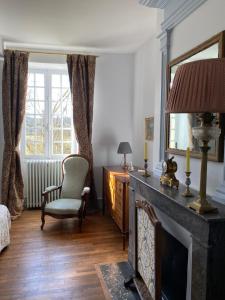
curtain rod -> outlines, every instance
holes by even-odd
[[[48,54],[57,55],[69,55],[73,54],[88,55],[92,55],[97,57],[106,55],[125,54],[131,54],[135,52],[131,49],[109,48],[87,47],[75,46],[57,46],[41,44],[23,43],[11,42],[7,41],[3,41],[3,49],[15,50],[22,51],[26,51],[32,53],[48,55]]]
[[[36,54],[53,55],[61,55],[65,56],[74,54],[87,55],[91,55],[96,57],[96,58],[100,56],[98,55],[97,55],[90,53],[86,53],[88,52],[84,53],[83,51],[83,53],[78,51],[75,53],[76,52],[71,53],[65,52],[59,52],[55,51],[57,52],[48,51],[50,52],[46,51],[32,50],[21,48],[15,49],[17,48],[6,48],[5,50],[19,51],[23,51],[28,52],[32,54]],[[4,56],[2,54],[2,56],[4,60]]]

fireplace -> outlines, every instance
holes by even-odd
[[[187,284],[188,257],[188,249],[172,235],[162,228],[161,239],[161,291],[163,300],[186,300]]]
[[[149,224],[151,223],[146,221],[146,215],[137,210],[136,219],[137,217],[137,225],[136,229],[137,239],[136,237],[137,246],[136,269],[139,280],[135,281],[139,289],[141,288],[145,293],[145,295],[148,295],[147,288],[152,296],[153,293],[152,282],[156,283],[156,279],[151,279],[159,273],[154,271],[154,263],[158,262],[160,265],[160,276],[161,296],[157,297],[161,300],[191,300],[191,295],[190,291],[191,283],[191,279],[192,241],[191,234],[158,209],[154,207],[154,211],[157,219],[161,224],[159,233],[153,232]],[[147,203],[145,199],[138,193],[136,195],[136,201],[140,202]],[[158,235],[158,250],[153,251],[153,244],[156,245],[154,241]],[[143,289],[144,283],[147,289]]]
[[[163,226],[162,241],[163,257],[161,271],[161,293],[165,300],[206,300],[225,299],[225,286],[224,282],[225,274],[225,206],[219,203],[213,204],[218,207],[218,214],[199,215],[187,207],[188,203],[193,200],[182,197],[181,192],[185,187],[180,184],[180,190],[176,190],[160,185],[158,177],[145,178],[137,172],[130,173],[129,214],[129,237],[128,260],[134,271],[138,276],[137,261],[138,254],[137,249],[137,235],[138,231],[136,210],[135,206],[136,200],[144,200],[153,206],[157,217]],[[146,291],[146,286],[142,285],[143,287],[141,293]],[[193,191],[195,198],[197,193]]]
[[[162,211],[155,207],[155,211],[158,218],[162,225],[161,243],[162,268],[161,275],[162,273],[162,300],[191,300],[192,268],[192,238],[191,234],[187,230],[165,214]],[[137,197],[143,197],[138,194],[137,193]]]

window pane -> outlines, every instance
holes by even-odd
[[[34,102],[32,101],[27,101],[26,104],[26,113],[29,114],[34,114]]]
[[[52,102],[52,114],[61,114],[61,105],[60,101],[56,102]]]
[[[61,99],[61,92],[60,88],[52,88],[52,101],[57,101]]]
[[[27,93],[27,99],[30,100],[34,100],[34,89],[35,88],[29,87]]]
[[[36,141],[39,142],[43,143],[44,141],[44,132],[43,128],[36,128]]]
[[[63,143],[63,154],[71,154],[71,143]]]
[[[63,141],[71,141],[71,130],[63,130]]]
[[[44,100],[45,99],[44,94],[44,88],[36,88],[35,91],[35,100]]]
[[[36,86],[40,86],[43,87],[44,85],[44,74],[40,73],[36,73],[35,78],[35,84]]]
[[[44,153],[44,144],[42,143],[36,143],[36,153],[34,154],[39,155],[43,155]]]
[[[26,128],[26,136],[27,140],[34,141],[35,141],[35,128],[34,127],[28,128],[30,127]]]
[[[71,118],[66,116],[64,117],[63,115],[63,127],[66,128],[71,128],[71,122],[72,124],[71,119]]]
[[[46,147],[51,150],[49,155],[55,155],[70,154],[72,150],[73,131],[72,130],[72,105],[71,100],[69,78],[68,74],[61,74],[61,72],[54,74],[50,71],[46,73],[39,71],[29,72],[28,82],[29,84],[27,92],[26,114],[25,121],[25,155],[46,155]],[[49,89],[50,91],[50,99],[45,98]],[[50,109],[50,113],[48,116],[48,106]],[[50,145],[45,144],[49,141]],[[49,87],[45,85],[49,83]],[[46,102],[50,100],[50,104]],[[45,124],[49,124],[48,128]]]
[[[52,77],[52,86],[55,87],[60,87],[60,75],[58,74],[53,74]]]
[[[68,88],[69,88],[70,84],[69,86],[69,76],[67,75],[62,75],[62,86]]]
[[[67,99],[68,99],[70,95],[70,90],[67,88],[62,88],[62,100],[66,101],[64,100]]]
[[[55,116],[53,118],[53,127],[55,128],[59,128],[60,127],[61,129],[61,117]]]
[[[61,141],[62,140],[62,136],[61,129],[57,130],[53,130],[53,142],[57,141]]]
[[[29,73],[28,76],[28,86],[33,86],[34,84],[34,73]]]
[[[26,128],[34,128],[35,124],[35,116],[33,115],[27,115],[26,118]]]
[[[28,139],[26,141],[26,145],[25,154],[28,155],[35,155],[35,143],[32,141]]]
[[[45,102],[41,101],[35,101],[35,113],[38,114],[43,115],[45,112]]]
[[[62,147],[61,143],[54,143],[53,146],[53,154],[61,154],[62,152]]]
[[[40,115],[36,115],[36,126],[38,127],[42,127],[43,129],[44,125],[44,116]]]

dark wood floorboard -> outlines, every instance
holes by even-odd
[[[33,211],[24,211],[23,215],[17,220],[13,222],[11,233],[11,245],[0,254],[0,300],[50,300],[55,299],[74,300],[101,300],[105,298],[95,269],[95,264],[113,262],[127,260],[127,251],[122,251],[122,238],[116,226],[109,217],[104,217],[100,215],[87,216],[83,225],[83,232],[79,234],[77,220],[57,220],[47,216],[44,232],[40,231],[40,211],[35,210]]]

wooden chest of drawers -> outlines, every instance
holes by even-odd
[[[123,249],[125,249],[126,234],[128,233],[129,227],[129,202],[128,191],[129,177],[128,173],[124,171],[121,167],[103,167],[103,207],[106,206],[107,211],[108,211],[119,228],[123,236]]]

